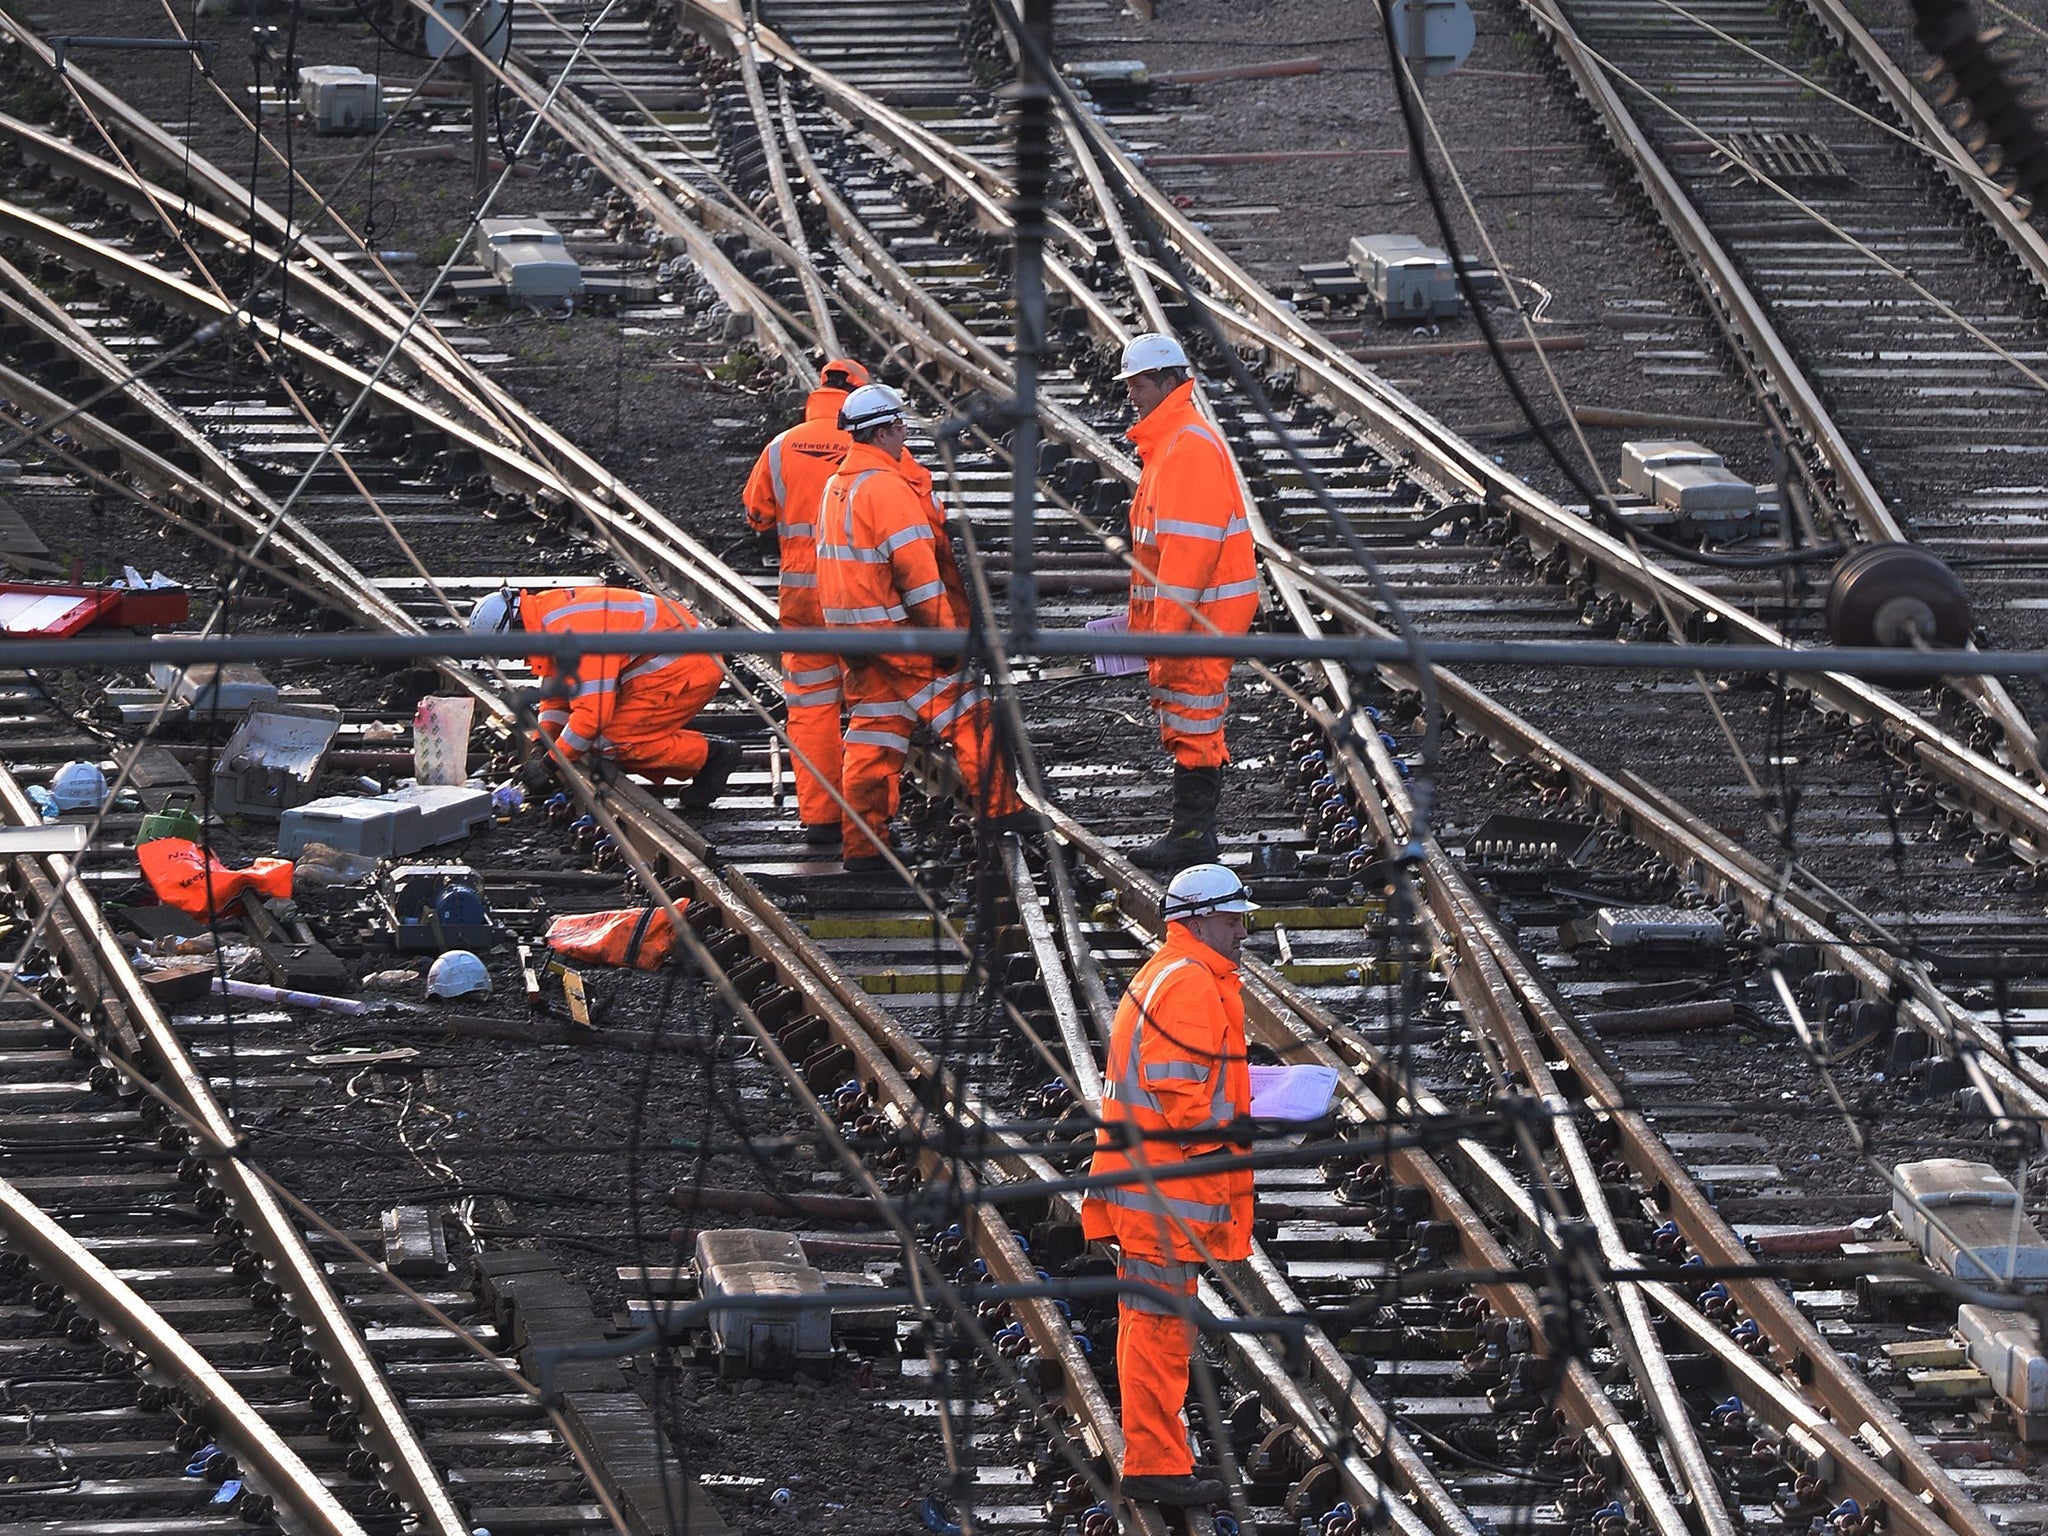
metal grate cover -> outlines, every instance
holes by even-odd
[[[1843,182],[1851,177],[1829,146],[1811,134],[1802,131],[1790,132],[1735,130],[1725,134],[1715,157],[1723,168],[1758,180],[1758,173],[1772,181]]]

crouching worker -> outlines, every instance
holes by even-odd
[[[686,782],[685,806],[708,807],[723,790],[742,757],[739,743],[686,728],[716,693],[723,673],[720,658],[706,654],[634,654],[630,637],[698,628],[699,621],[682,603],[621,588],[593,587],[522,592],[509,586],[480,600],[469,617],[469,630],[480,635],[523,631],[535,635],[619,635],[620,650],[558,661],[547,655],[530,655],[529,663],[543,687],[538,711],[541,730],[572,763],[592,756],[653,780]],[[535,777],[544,777],[546,759],[539,759]]]
[[[1251,1094],[1238,957],[1253,906],[1237,876],[1219,863],[1186,868],[1172,879],[1163,904],[1166,942],[1134,976],[1117,1010],[1110,1042],[1091,1177],[1115,1180],[1088,1191],[1082,1210],[1085,1237],[1116,1244],[1119,1280],[1149,1289],[1121,1289],[1116,1354],[1124,1440],[1121,1491],[1131,1500],[1190,1507],[1222,1501],[1223,1484],[1195,1467],[1183,1418],[1195,1329],[1179,1309],[1192,1302],[1203,1263],[1247,1258],[1253,1222],[1253,1174],[1249,1169],[1180,1173],[1188,1161],[1240,1151],[1231,1122],[1250,1115]]]

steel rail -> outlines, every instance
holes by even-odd
[[[467,1536],[471,1528],[456,1509],[399,1402],[292,1219],[267,1186],[232,1150],[240,1146],[240,1134],[189,1056],[155,998],[129,964],[125,945],[107,924],[89,893],[73,877],[72,861],[61,856],[35,856],[18,862],[36,865],[42,882],[28,882],[30,892],[47,889],[66,919],[54,932],[83,942],[71,953],[75,970],[93,974],[102,1009],[121,1018],[141,1044],[146,1062],[158,1071],[158,1085],[204,1135],[194,1150],[206,1162],[210,1179],[229,1196],[254,1248],[263,1255],[299,1323],[308,1333],[357,1415],[362,1442],[380,1458],[390,1485],[416,1521],[439,1536]],[[42,817],[11,772],[0,766],[0,817],[13,826],[39,826]]]
[[[1582,95],[1599,115],[1615,148],[1629,164],[1678,247],[1679,253],[1728,342],[1728,351],[1749,378],[1755,393],[1781,402],[1833,477],[1832,492],[1871,542],[1910,542],[1866,470],[1738,268],[1670,171],[1604,71],[1589,54],[1555,0],[1519,0],[1523,8],[1556,49]],[[1951,683],[2000,728],[2015,761],[2024,763],[2037,781],[2043,777],[2037,734],[2000,682],[1958,679]]]
[[[797,259],[794,269],[803,288],[813,321],[813,334],[820,351],[828,358],[838,355],[840,349],[829,302],[811,257],[798,205],[793,194],[784,155],[783,135],[779,115],[771,113],[762,83],[759,65],[753,47],[744,45],[736,50],[737,64],[762,148],[771,189],[786,239]]]
[[[2034,284],[2048,294],[2048,240],[1993,183],[1937,110],[1841,0],[1804,0],[1805,6],[1846,51],[1912,137],[1929,148],[1929,156],[1982,219],[1998,233]]]
[[[149,1303],[10,1182],[0,1178],[0,1226],[10,1246],[68,1294],[76,1306],[140,1357],[142,1372],[174,1382],[197,1406],[209,1435],[236,1459],[240,1477],[270,1499],[284,1528],[319,1536],[367,1536],[361,1524],[340,1504],[318,1476],[222,1373]]]

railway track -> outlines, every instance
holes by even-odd
[[[1233,1342],[1220,1363],[1264,1398],[1239,1429],[1254,1473],[1247,1494],[1266,1500],[1295,1488],[1308,1503],[1347,1492],[1397,1524],[1413,1519],[1445,1533],[1518,1503],[1495,1474],[1491,1503],[1458,1438],[1498,1411],[1490,1399],[1481,1410],[1469,1388],[1476,1380],[1504,1387],[1502,1402],[1533,1412],[1555,1400],[1568,1404],[1583,1440],[1561,1449],[1555,1425],[1532,1417],[1495,1445],[1527,1463],[1504,1480],[1515,1496],[1540,1483],[1542,1465],[1571,1468],[1578,1498],[1595,1486],[1626,1495],[1624,1519],[1674,1535],[1688,1514],[1712,1526],[1730,1523],[1738,1475],[1726,1446],[1708,1443],[1699,1421],[1718,1390],[1742,1397],[1744,1418],[1776,1446],[1759,1464],[1772,1471],[1805,1455],[1806,1440],[1820,1434],[1841,1487],[1882,1504],[1891,1518],[1933,1529],[1971,1527],[1972,1511],[1886,1406],[1862,1396],[1846,1366],[1769,1282],[1737,1282],[1741,1309],[1771,1343],[1762,1356],[1710,1343],[1727,1332],[1694,1324],[1705,1317],[1674,1292],[1662,1303],[1665,1319],[1699,1343],[1700,1367],[1686,1350],[1688,1381],[1660,1386],[1655,1362],[1672,1354],[1641,1310],[1656,1301],[1629,1302],[1629,1325],[1593,1347],[1621,1350],[1643,1387],[1620,1402],[1578,1362],[1555,1385],[1534,1362],[1542,1321],[1538,1296],[1529,1286],[1495,1285],[1484,1302],[1379,1303],[1367,1282],[1385,1273],[1389,1253],[1455,1257],[1481,1270],[1507,1270],[1519,1257],[1557,1253],[1558,1223],[1585,1220],[1602,1231],[1604,1257],[1618,1265],[1642,1249],[1649,1222],[1639,1204],[1660,1184],[1681,1241],[1713,1262],[1741,1262],[1742,1248],[1699,1190],[1671,1177],[1669,1151],[1641,1115],[1590,1110],[1582,1116],[1554,1112],[1533,1149],[1461,1144],[1448,1164],[1414,1151],[1376,1159],[1366,1149],[1339,1156],[1335,1168],[1268,1180],[1286,1214],[1262,1267],[1232,1278],[1234,1295],[1213,1292],[1214,1304],[1271,1312],[1316,1305],[1326,1328],[1310,1354],[1312,1387],[1291,1389],[1257,1345]],[[1570,1104],[1536,1042],[1538,1030],[1565,1056],[1570,1089],[1606,1106],[1622,1102],[1582,1043],[1574,1056],[1572,1024],[1486,913],[1486,906],[1442,849],[1424,847],[1421,869],[1437,946],[1460,959],[1450,996],[1466,1031],[1435,1053],[1406,1038],[1407,1020],[1395,1009],[1372,1021],[1369,993],[1360,994],[1356,928],[1308,929],[1332,897],[1369,884],[1374,854],[1400,848],[1415,835],[1392,754],[1412,757],[1417,743],[1408,710],[1395,694],[1373,694],[1387,737],[1374,734],[1363,757],[1324,746],[1316,776],[1245,787],[1246,812],[1232,854],[1249,856],[1281,902],[1295,927],[1283,966],[1299,981],[1262,973],[1257,991],[1260,1040],[1267,1048],[1299,1057],[1320,1051],[1340,1067],[1346,1118],[1358,1149],[1417,1110],[1452,1121],[1471,1084],[1449,1082],[1461,1064],[1478,1066],[1478,1082],[1507,1090],[1510,1071],[1544,1103]],[[930,1107],[916,1089],[936,1073],[959,1071],[984,1102],[955,1102],[952,1112],[970,1126],[984,1113],[998,1119],[1032,1093],[1059,1103],[1046,1060],[1006,1039],[987,1055],[961,1049],[958,1015],[941,1006],[949,979],[963,974],[966,961],[932,963],[931,922],[919,919],[832,934],[833,900],[856,895],[828,871],[787,858],[785,818],[753,794],[693,832],[629,789],[614,788],[605,798],[618,818],[617,835],[668,880],[665,890],[691,896],[706,972],[723,975],[734,1010],[787,1081],[817,1090],[855,1067],[856,1092],[845,1102],[815,1111],[831,1123],[873,1113],[906,1130],[922,1125]],[[885,231],[892,250],[908,254],[893,270],[870,250],[866,280],[881,290],[907,276],[946,291],[942,301],[966,310],[965,335],[924,336],[921,349],[958,370],[986,370],[1003,332],[999,306],[980,282],[985,258],[880,150],[910,147],[926,161],[955,173],[954,196],[976,184],[990,200],[997,170],[970,171],[940,144],[863,102],[880,143],[835,145],[834,184],[842,201],[862,211],[861,229]],[[1722,838],[1511,715],[1502,703],[1459,685],[1453,703],[1464,726],[1538,768],[1536,790],[1574,789],[1635,822],[1643,844],[1611,840],[1600,877],[1626,899],[1673,890],[1672,871],[1767,907],[1771,868],[1748,862]],[[1100,1002],[1087,984],[1086,973],[1129,965],[1140,939],[1112,913],[1082,920],[1076,904],[1028,889],[1012,857],[1013,896],[1047,995],[1046,1010],[1069,1051],[1102,1025]],[[1080,817],[1062,824],[1062,836],[1081,859],[1088,897],[1116,895],[1139,925],[1153,893],[1086,824],[1125,828],[1132,796],[1079,786],[1129,778],[1145,733],[1134,720],[1126,732],[1100,729],[1089,747],[1100,760],[1062,761],[1051,779]],[[1315,455],[1336,474],[1338,491],[1391,523],[1411,524],[1418,506],[1427,512],[1462,499],[1439,483],[1403,477],[1374,441],[1346,433],[1321,405],[1297,402],[1292,425],[1331,429]],[[1073,1333],[1050,1305],[1017,1307],[1017,1318],[1060,1387],[1084,1459],[1109,1456],[1113,1426],[1090,1382]],[[1348,592],[1354,584],[1309,530],[1290,529],[1302,550],[1293,557],[1273,543],[1275,578],[1303,618],[1339,626],[1375,622]],[[1046,509],[1052,554],[1072,557],[1055,580],[1076,589],[1045,605],[1046,622],[1059,625],[1106,608],[1119,576],[1085,526]],[[1919,732],[1922,752],[1951,751],[1961,776],[1977,778],[1978,805],[2001,794],[2023,807],[2027,790],[1992,763],[1934,735],[1918,715],[1874,694],[1822,680],[1835,694],[1906,732]],[[1271,522],[1310,523],[1283,489],[1290,472],[1276,443],[1268,448],[1226,396],[1218,405],[1254,480]],[[992,455],[967,451],[958,456],[960,497],[998,573],[1006,553],[997,537],[1004,506],[1002,463]],[[1099,363],[1076,347],[1074,377],[1054,393],[1054,430],[1086,429],[1070,447],[1099,450],[1110,421],[1085,384]],[[1273,695],[1253,705],[1244,735],[1271,765],[1301,774],[1293,741],[1304,723]],[[1347,379],[1334,367],[1312,387],[1335,392],[1382,431],[1406,431],[1411,447],[1434,437],[1433,423],[1394,420],[1392,404],[1367,381]],[[1072,730],[1072,706],[1060,704],[1056,690],[1076,679],[1039,666],[1012,679],[1035,734]],[[672,548],[667,568],[689,570],[689,595],[737,618],[747,612],[753,585]],[[1862,938],[1839,933],[1832,913],[1810,917],[1815,952],[1850,969],[1875,965]],[[1071,305],[1086,325],[1149,318],[1142,288],[1100,299],[1076,290]],[[1029,1263],[994,1218],[983,1214],[978,1251],[998,1277],[1029,1275]],[[921,846],[959,881],[968,877],[943,800],[935,802]],[[1539,884],[1526,904],[1486,891],[1506,911],[1536,915],[1523,928],[1543,926],[1542,915],[1585,911],[1585,903]],[[805,297],[786,280],[753,294],[748,312],[794,320]],[[1377,1408],[1352,1356],[1375,1360],[1397,1385],[1398,1421]],[[1623,1209],[1618,1214],[1588,1143],[1617,1151],[1637,1182],[1619,1181]],[[1818,1403],[1843,1424],[1850,1410],[1870,1414],[1874,1448],[1822,1428]],[[1568,517],[1545,524],[1546,508],[1530,496],[1536,514],[1525,523],[1584,555],[1598,546],[1568,542]],[[1029,1147],[1006,1145],[998,1160],[1012,1176],[1042,1168]],[[822,250],[833,238],[851,251],[860,241],[851,223],[807,234]],[[1924,1003],[1932,1029],[1953,1042],[1959,1024],[1941,1003]],[[779,906],[800,887],[808,898],[810,934]],[[1818,1379],[1797,1387],[1780,1371],[1804,1356]],[[1274,334],[1273,355],[1298,364],[1303,343]],[[1062,1076],[1068,1095],[1086,1082],[1086,1067],[1069,1057]],[[824,98],[846,104],[851,86],[813,76]],[[627,63],[661,80],[641,55],[614,55],[606,64],[617,75]],[[1675,1476],[1660,1467],[1652,1440],[1660,1437],[1683,1472]],[[986,120],[964,112],[961,130],[994,142]],[[1431,460],[1436,475],[1475,475],[1469,463]],[[812,102],[777,115],[801,134]],[[1315,832],[1308,831],[1287,789],[1304,790]],[[1721,976],[1716,966],[1670,978],[1682,986]],[[1375,1029],[1400,1050],[1392,1064],[1367,1038]],[[740,985],[738,955],[770,961]],[[1566,1204],[1546,1215],[1538,1198],[1553,1183]],[[1647,589],[1681,591],[1657,573],[1636,573]],[[1349,1459],[1342,1446],[1353,1435],[1365,1442],[1368,1459]],[[742,790],[759,792],[770,776],[757,770],[742,777]],[[1063,1005],[1053,978],[1065,970],[1077,972]],[[706,862],[701,833],[716,837],[720,868]],[[931,992],[902,991],[905,978],[930,977]],[[1761,995],[1754,971],[1736,992],[1753,1001]],[[1363,909],[1347,911],[1340,901],[1336,913],[1361,925],[1372,919]],[[1631,867],[1647,851],[1666,862],[1640,871]],[[1567,1504],[1565,1518],[1583,1517],[1599,1506]],[[1481,1190],[1491,1221],[1461,1191]],[[1473,807],[1505,803],[1496,786],[1489,802],[1475,791]],[[507,455],[491,457],[492,476],[506,476]],[[1241,330],[1261,318],[1256,310],[1230,321]],[[790,159],[798,170],[809,151],[790,144]],[[1669,827],[1643,824],[1645,808],[1657,812]],[[1943,1518],[1922,1514],[1924,1488]],[[1313,935],[1330,934],[1323,965]],[[1337,679],[1334,708],[1352,705]],[[1483,483],[1463,493],[1498,493],[1499,485]],[[1420,1191],[1419,1201],[1389,1193],[1394,1188]],[[795,1059],[830,1040],[828,1054]],[[515,489],[561,492],[538,481]],[[1259,1460],[1269,1430],[1282,1432]],[[412,406],[394,401],[415,422],[423,420]],[[1542,611],[1569,613],[1578,617],[1569,602]],[[1090,232],[1114,246],[1113,229]],[[1346,1213],[1367,1213],[1371,1221],[1356,1225]],[[1939,875],[1952,878],[1957,866],[1941,862]],[[1421,1057],[1423,1075],[1402,1074]],[[1388,1482],[1400,1497],[1382,1503]],[[1044,930],[1023,917],[1038,911]],[[1486,1341],[1499,1339],[1489,1365]],[[326,575],[350,579],[333,563]],[[1082,1493],[1058,1491],[1069,1504]],[[1484,859],[1467,845],[1467,862]],[[1951,780],[1941,792],[1962,793]]]

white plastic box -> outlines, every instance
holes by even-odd
[[[300,69],[300,104],[308,122],[321,134],[348,134],[373,132],[382,122],[380,78],[351,66],[319,65]]]
[[[1950,1157],[1898,1164],[1892,1210],[1907,1238],[1915,1243],[1932,1264],[1967,1282],[1997,1284],[2009,1277],[2016,1286],[2036,1290],[2048,1285],[2048,1244],[2018,1205],[2020,1199],[2013,1185],[1989,1164]]]
[[[486,218],[477,225],[476,246],[479,261],[493,277],[506,287],[507,297],[515,301],[571,299],[583,293],[583,279],[580,266],[567,251],[561,234],[543,220],[528,218]]]
[[[827,1289],[823,1275],[809,1263],[798,1240],[786,1233],[753,1229],[720,1229],[698,1233],[694,1253],[702,1299],[819,1296]],[[790,1375],[798,1363],[829,1358],[832,1347],[832,1314],[821,1304],[797,1311],[736,1304],[710,1312],[710,1332],[717,1352],[728,1363],[764,1375]]]
[[[466,786],[413,786],[377,796],[329,796],[286,811],[280,821],[279,851],[286,858],[296,857],[308,843],[322,843],[342,851],[376,858],[399,857],[465,837],[491,819],[490,791]]]

